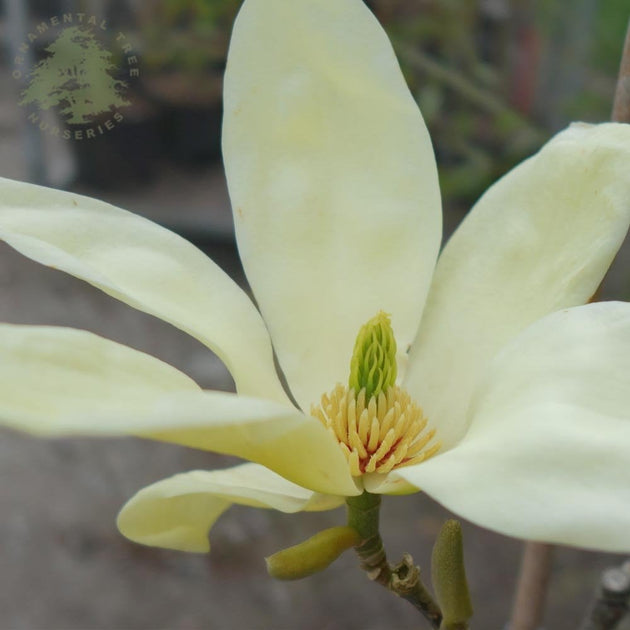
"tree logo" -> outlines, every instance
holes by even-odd
[[[125,118],[120,110],[131,105],[126,95],[130,79],[138,76],[137,59],[122,33],[113,39],[121,48],[121,54],[117,56],[125,62],[122,68],[115,63],[116,56],[97,38],[98,31],[106,31],[106,22],[87,15],[71,13],[40,23],[34,33],[28,33],[28,43],[21,44],[20,51],[25,57],[17,56],[15,61],[25,63],[27,54],[34,43],[44,35],[52,42],[43,49],[47,55],[27,71],[17,67],[12,75],[23,83],[19,104],[29,108],[28,120],[44,131],[68,139],[85,139],[94,138],[113,128]],[[52,110],[59,120],[58,126],[50,122],[51,116],[43,118],[42,111]],[[50,27],[63,26],[57,34]]]

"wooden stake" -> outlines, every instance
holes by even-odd
[[[517,588],[512,612],[512,616],[509,626],[509,630],[537,630],[541,627],[545,607],[548,584],[551,568],[553,545],[535,542],[525,542],[524,550]]]

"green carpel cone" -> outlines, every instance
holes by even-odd
[[[441,630],[456,630],[468,628],[468,620],[472,617],[473,611],[468,588],[464,565],[462,532],[460,523],[455,520],[449,520],[443,526],[437,538],[432,551],[431,566],[433,589],[443,615]]]
[[[324,530],[299,544],[280,551],[266,558],[267,570],[270,576],[282,580],[295,580],[310,576],[325,569],[345,551],[357,545],[360,541],[360,536],[354,528],[346,526],[340,526]]]
[[[349,387],[354,390],[356,395],[365,387],[366,393],[366,401],[384,391],[395,384],[397,374],[396,355],[396,343],[389,315],[381,311],[361,327],[356,340],[350,366]]]

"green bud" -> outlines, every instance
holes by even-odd
[[[361,327],[356,340],[350,366],[350,373],[349,386],[357,395],[361,389],[366,388],[366,401],[394,385],[397,373],[396,356],[396,343],[389,315],[381,311]]]
[[[267,570],[270,576],[282,580],[295,580],[310,576],[325,569],[345,551],[359,544],[361,538],[355,529],[347,526],[340,526],[324,530],[299,544],[280,551],[266,558]]]
[[[431,562],[431,568],[433,587],[438,603],[442,611],[443,617],[442,628],[447,630],[467,627],[467,622],[473,613],[464,566],[462,532],[460,523],[455,520],[448,520],[443,526],[433,547]]]

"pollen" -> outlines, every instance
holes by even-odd
[[[365,473],[387,473],[396,468],[421,463],[439,451],[441,444],[433,440],[436,429],[427,429],[428,421],[424,416],[421,408],[414,402],[406,391],[394,385],[368,399],[364,387],[355,396],[355,390],[338,384],[331,393],[322,395],[320,406],[313,405],[310,414],[319,419],[337,440],[348,461],[353,476],[359,476]]]

